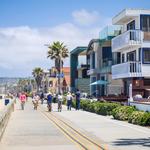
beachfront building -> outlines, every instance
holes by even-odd
[[[87,47],[83,47],[79,46],[81,47],[77,47],[70,52],[70,62],[71,70],[70,74],[71,78],[71,91],[74,92],[78,89],[82,92],[85,93],[90,94],[90,89],[89,85],[90,83],[89,76],[87,74],[87,70],[89,66],[87,64],[86,59],[87,61],[86,57],[86,53]]]
[[[42,90],[46,93],[49,92],[49,91],[53,93],[57,93],[58,91],[58,77],[60,77],[60,84],[61,92],[64,93],[68,92],[70,89],[70,67],[63,67],[61,70],[61,74],[59,75],[58,76],[57,71],[55,67],[53,67],[49,70],[45,71],[44,72],[42,83],[43,87],[44,90]]]
[[[122,25],[122,30],[121,34],[112,39],[112,49],[114,61],[114,65],[112,67],[112,78],[115,79],[122,79],[124,84],[124,93],[125,95],[129,95],[129,86],[132,87],[132,96],[139,94],[143,96],[144,97],[148,97],[150,94],[150,10],[138,9],[124,9],[112,19],[112,23],[115,25]]]
[[[100,36],[99,39],[94,39],[90,41],[87,50],[87,62],[90,67],[87,73],[90,77],[90,95],[96,96],[97,97],[113,95],[121,95],[121,94],[123,90],[123,85],[121,80],[112,80],[111,74],[112,58],[111,39],[120,33],[120,26],[107,26],[100,32]]]

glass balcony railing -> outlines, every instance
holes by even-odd
[[[106,40],[110,40],[114,37],[119,35],[121,32],[121,27],[123,27],[118,25],[112,26],[114,25],[110,26],[106,26],[101,32],[100,30],[99,36],[100,40],[103,40],[101,41]]]
[[[115,79],[123,78],[136,77],[141,77],[142,75],[142,67],[141,62],[137,61],[132,61],[134,62],[128,62],[115,65],[112,66],[112,78]]]
[[[115,52],[122,49],[126,47],[133,46],[141,45],[143,41],[143,32],[139,30],[127,30],[129,31],[122,33],[124,34],[121,34],[116,37],[112,39],[112,52]]]

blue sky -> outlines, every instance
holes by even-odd
[[[46,54],[47,48],[43,45],[49,43],[56,40],[64,41],[67,45],[70,50],[80,45],[87,45],[90,39],[94,38],[98,38],[98,34],[101,29],[108,24],[111,24],[111,18],[125,8],[140,8],[149,9],[150,4],[149,0],[0,0],[0,53],[1,51],[0,60],[0,76],[30,76],[33,68],[39,66],[45,68],[49,68],[53,65],[52,61],[46,59]],[[69,64],[69,59],[64,63],[67,67]]]
[[[95,11],[93,10],[99,11],[99,12],[107,17],[112,17],[117,13],[123,9],[126,8],[147,8],[147,10],[150,6],[150,1],[148,0],[0,0],[0,26],[3,27],[17,26],[28,25],[32,27],[36,27],[51,26],[59,24],[65,22],[67,22],[72,19],[71,14],[72,12],[76,10],[85,9],[89,11]]]

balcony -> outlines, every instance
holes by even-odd
[[[123,49],[135,46],[141,46],[142,42],[143,42],[143,38],[144,36],[142,31],[138,30],[130,30],[128,31],[123,33],[116,37],[112,39],[112,52],[122,51],[121,50]]]
[[[115,79],[127,78],[134,77],[142,77],[142,71],[141,62],[128,62],[124,63],[115,65],[112,66],[112,78]]]
[[[98,69],[89,69],[91,70],[87,70],[87,75],[91,75],[96,74],[98,73]]]
[[[88,64],[79,64],[77,67],[78,71],[79,69],[83,70],[81,69],[85,69],[91,66],[87,65]]]

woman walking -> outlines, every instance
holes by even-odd
[[[24,92],[22,92],[19,97],[20,102],[21,106],[21,109],[24,110],[24,106],[26,101],[26,96]]]

